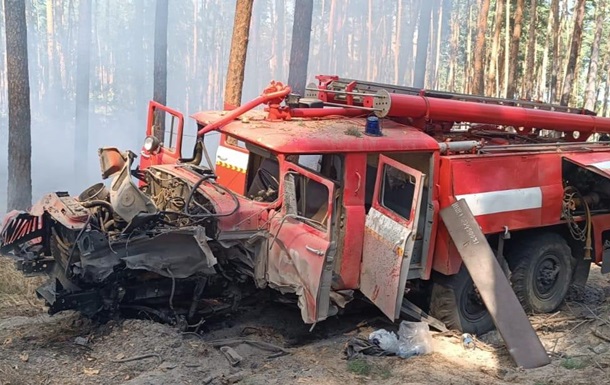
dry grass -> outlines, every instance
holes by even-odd
[[[43,302],[36,298],[35,289],[45,281],[45,277],[34,277],[28,278],[23,276],[20,272],[15,269],[13,261],[9,258],[0,256],[0,317],[7,315],[32,314],[32,312],[39,312],[43,306]]]

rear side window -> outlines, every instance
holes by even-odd
[[[379,195],[379,204],[407,220],[410,220],[416,181],[414,177],[385,163],[383,173],[383,180],[382,189]]]

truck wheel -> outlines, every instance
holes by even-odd
[[[511,272],[511,281],[513,288],[523,307],[527,312],[540,313],[546,313],[554,311],[560,306],[566,295],[571,282],[572,270],[571,251],[565,239],[558,234],[548,233],[521,240],[507,254],[507,259]]]
[[[456,329],[466,333],[470,333],[480,335],[492,330],[494,326],[491,316],[483,303],[477,290],[466,268],[462,265],[458,273],[451,276],[445,276],[439,273],[434,279],[430,310],[431,315],[443,321],[449,329]]]

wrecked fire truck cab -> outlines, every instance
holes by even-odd
[[[401,315],[405,295],[420,294],[420,304],[450,327],[478,334],[493,328],[492,318],[484,305],[438,212],[459,200],[465,199],[526,311],[553,312],[565,298],[569,285],[586,281],[591,262],[602,264],[610,235],[610,148],[606,142],[584,142],[595,132],[610,132],[610,119],[595,117],[591,112],[538,103],[486,98],[320,76],[303,97],[290,94],[290,88],[275,82],[254,100],[232,111],[196,113],[197,139],[192,158],[182,158],[183,117],[180,113],[151,101],[146,141],[140,153],[140,168],[133,169],[134,154],[107,147],[99,151],[103,177],[112,179],[108,187],[98,184],[74,199],[63,193],[49,194],[29,212],[8,214],[0,234],[2,251],[12,251],[25,273],[50,272],[52,280],[37,291],[49,304],[52,312],[75,308],[90,314],[120,310],[143,312],[172,323],[182,317],[187,321],[231,310],[254,288],[273,288],[298,303],[304,323],[316,323],[336,314],[355,298],[366,298],[393,321]],[[202,140],[212,131],[219,131],[221,137],[213,168]],[[154,136],[157,112],[168,116],[164,138]],[[547,135],[547,131],[560,132],[562,137]]]

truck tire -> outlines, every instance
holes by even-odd
[[[493,329],[494,325],[490,314],[483,303],[469,274],[463,264],[459,271],[456,275],[448,276],[438,274],[434,277],[430,308],[431,315],[444,322],[449,329],[456,329],[465,333],[471,333],[477,335],[483,334]]]
[[[535,313],[546,313],[555,311],[564,300],[570,285],[573,271],[571,251],[565,239],[558,234],[552,233],[547,233],[516,241],[515,245],[508,251],[506,257],[511,273],[511,283],[516,294],[526,312]]]

